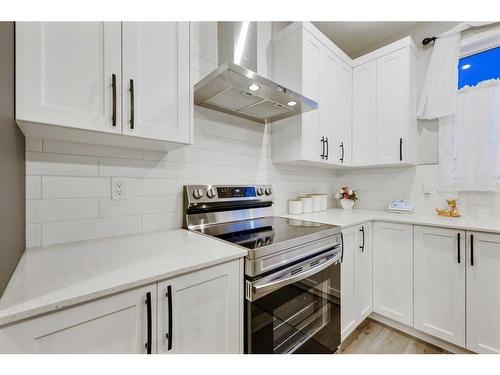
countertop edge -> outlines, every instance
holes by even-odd
[[[61,302],[47,304],[42,306],[24,310],[25,311],[8,313],[0,317],[0,329],[6,326],[19,323],[24,320],[37,317],[64,309],[74,307],[80,304],[96,300],[150,284],[193,272],[213,266],[225,263],[245,257],[247,252],[244,250],[238,250],[238,252],[216,259],[197,264],[141,279],[135,280],[128,283],[122,284],[75,296],[76,297],[66,299]]]

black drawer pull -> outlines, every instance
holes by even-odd
[[[166,297],[167,295],[168,311],[168,332],[166,335],[167,341],[168,339],[167,349],[169,352],[172,348],[173,340],[173,318],[172,313],[173,315],[172,300],[172,290],[171,285],[167,286],[167,292]]]
[[[471,253],[470,251],[471,257],[470,262],[471,260],[471,266],[474,266],[474,237],[472,233],[470,236],[470,247]]]
[[[152,318],[151,297],[151,292],[147,292],[146,297],[146,301],[145,301],[147,308],[147,342],[145,346],[147,350],[147,354],[151,354],[152,352]]]
[[[116,74],[112,74],[112,126],[116,128],[117,112],[117,105],[116,78]]]
[[[365,235],[364,226],[362,226],[360,230],[361,233],[362,231],[362,245],[360,247],[361,251],[364,252],[365,242]]]
[[[133,79],[130,79],[129,84],[130,82],[130,89],[129,87],[130,95],[130,129],[133,130],[134,130],[135,126],[135,118],[134,120],[135,115],[134,96],[134,83]]]

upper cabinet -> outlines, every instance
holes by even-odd
[[[415,52],[415,47],[410,37],[398,41],[353,61],[353,118],[352,123],[353,145],[353,166],[416,164],[416,132],[417,124],[416,113],[415,72],[417,56]]]
[[[328,166],[359,166],[406,165],[416,164],[416,91],[415,72],[417,57],[416,48],[411,38],[407,37],[356,59],[352,60],[311,24],[307,22],[296,22],[279,32],[273,39],[273,79],[298,92],[318,102],[318,109],[292,118],[276,122],[271,125],[273,133],[273,161],[277,163],[309,164]]]
[[[273,161],[280,163],[309,164],[313,162],[319,165],[349,165],[351,160],[351,98],[352,70],[349,57],[346,55],[311,24],[306,22],[297,22],[282,30],[273,40],[273,79],[319,103],[318,109],[292,118],[275,122],[271,125],[273,134]]]
[[[16,24],[16,120],[25,134],[37,137],[67,140],[132,147],[168,150],[191,142],[192,106],[189,55],[190,38],[189,23],[172,22],[20,22]]]

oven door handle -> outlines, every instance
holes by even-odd
[[[325,269],[335,263],[339,261],[340,257],[340,253],[328,260],[314,267],[308,269],[302,272],[295,274],[292,276],[267,283],[260,285],[257,283],[252,286],[253,293],[257,294],[270,291],[293,283],[308,277],[312,275]]]

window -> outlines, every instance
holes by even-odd
[[[491,49],[459,59],[458,70],[459,68],[458,87],[460,89],[466,85],[470,86],[474,86],[483,81],[495,78],[500,78],[500,47]]]

